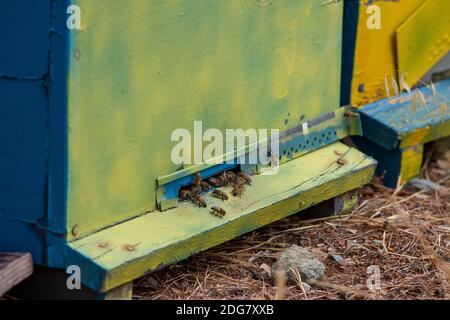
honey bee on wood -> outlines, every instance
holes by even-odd
[[[240,172],[236,175],[240,178],[244,180],[246,184],[251,186],[252,182],[252,178],[248,175],[243,172]]]
[[[202,190],[200,187],[195,186],[191,186],[190,190],[191,194],[197,194],[203,191]]]
[[[219,179],[212,177],[207,180],[210,185],[214,187],[219,187],[217,186],[221,185],[221,181]]]
[[[222,218],[226,215],[226,211],[223,209],[217,206],[213,206],[211,209],[211,214],[212,214],[217,217]]]
[[[246,189],[245,186],[246,182],[245,180],[241,178],[237,178],[233,184],[232,183],[233,187],[234,187],[238,186],[245,190]]]
[[[202,178],[200,174],[198,173],[196,173],[195,176],[193,183],[193,185],[199,188],[201,187]]]
[[[231,171],[228,171],[225,173],[228,184],[234,183],[236,181],[237,177],[235,173]]]
[[[238,195],[241,199],[243,192],[244,194],[245,189],[246,188],[242,185],[239,184],[235,186],[232,191],[233,196],[238,197]]]
[[[226,176],[225,171],[224,173],[218,176],[218,178],[220,182],[220,186],[227,186],[228,184],[228,180]]]
[[[351,119],[359,117],[358,116],[358,114],[354,112],[350,111],[348,111],[344,113],[344,117],[347,119]]]
[[[188,190],[183,189],[185,190],[180,190],[179,195],[179,199],[182,200],[186,200],[190,198],[191,196],[191,192],[192,191]]]
[[[191,201],[196,204],[200,207],[206,208],[207,207],[207,203],[205,199],[201,196],[197,194],[195,194],[190,197]]]
[[[222,200],[222,201],[227,200],[229,199],[228,194],[223,191],[219,190],[215,190],[212,192],[212,196],[213,196]]]
[[[203,180],[200,184],[202,191],[205,191],[210,189],[211,187],[211,186],[208,182],[204,181]]]

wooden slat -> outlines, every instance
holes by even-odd
[[[450,135],[450,109],[447,105],[450,94],[450,80],[444,80],[435,84],[435,93],[431,88],[427,87],[419,88],[424,100],[415,97],[416,91],[411,94],[406,92],[396,97],[381,100],[367,105],[360,109],[363,131],[365,137],[386,149],[391,150],[399,147],[406,148],[427,143]]]
[[[30,253],[0,253],[0,297],[10,290],[13,287],[28,277],[33,273],[33,266],[32,257]]]
[[[82,282],[95,291],[106,292],[131,281],[150,271],[186,258],[191,255],[219,244],[324,201],[353,190],[370,181],[374,172],[376,162],[357,150],[338,142],[285,163],[280,166],[277,174],[272,176],[256,175],[242,198],[233,197],[224,202],[205,194],[205,199],[210,207],[217,205],[227,211],[226,217],[219,219],[210,214],[208,209],[203,209],[183,201],[178,208],[163,212],[153,212],[104,230],[84,238],[71,242],[66,253],[67,265],[83,265]]]

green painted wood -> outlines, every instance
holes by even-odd
[[[170,138],[173,129],[186,128],[192,132],[194,120],[202,120],[204,128],[231,129],[237,128],[276,129],[284,131],[339,108],[342,15],[343,5],[341,1],[324,6],[317,0],[254,1],[250,0],[172,0],[168,1],[152,0],[114,1],[106,0],[73,0],[82,9],[82,30],[71,33],[68,97],[69,147],[67,230],[77,229],[77,238],[156,208],[156,179],[174,173],[178,167],[170,162],[171,143]],[[74,238],[69,232],[68,239]]]

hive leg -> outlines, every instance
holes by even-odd
[[[357,204],[358,200],[358,189],[356,189],[330,199],[320,203],[312,207],[307,209],[300,212],[299,215],[306,220],[313,219],[318,219],[338,215],[343,215],[351,213]]]
[[[395,189],[400,179],[401,184],[405,183],[409,180],[420,175],[423,158],[424,148],[423,144],[418,144],[414,146],[405,148],[397,148],[389,150],[365,138],[354,137],[352,140],[356,143],[358,149],[376,159],[378,163],[376,174],[383,177],[383,183],[388,187]]]
[[[82,285],[80,289],[69,290],[67,286],[67,279],[69,275],[64,270],[39,267],[35,267],[35,270],[32,276],[13,289],[9,294],[13,297],[21,299],[40,300],[132,300],[132,281],[126,284],[106,292],[96,292]]]
[[[413,178],[417,177],[420,175],[423,159],[423,155],[424,149],[423,145],[420,144],[415,146],[407,148],[401,149],[399,150],[400,154],[401,161],[400,168],[400,172],[398,178],[400,180],[400,184],[406,183]]]

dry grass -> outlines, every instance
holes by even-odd
[[[450,289],[448,282],[450,277],[450,187],[449,161],[426,161],[423,177],[445,186],[442,191],[420,190],[413,188],[386,189],[377,179],[361,190],[360,203],[350,216],[312,221],[301,221],[301,215],[288,218],[197,255],[189,259],[136,281],[135,290],[135,299],[354,299],[450,299]],[[270,267],[282,251],[293,244],[308,248],[326,264],[326,277],[312,285],[310,290],[306,290],[300,277],[296,283],[285,284],[282,280],[276,286],[269,274]],[[365,284],[368,278],[367,267],[377,265],[381,270],[381,290],[370,292]],[[343,257],[342,261],[336,262],[332,255]]]

